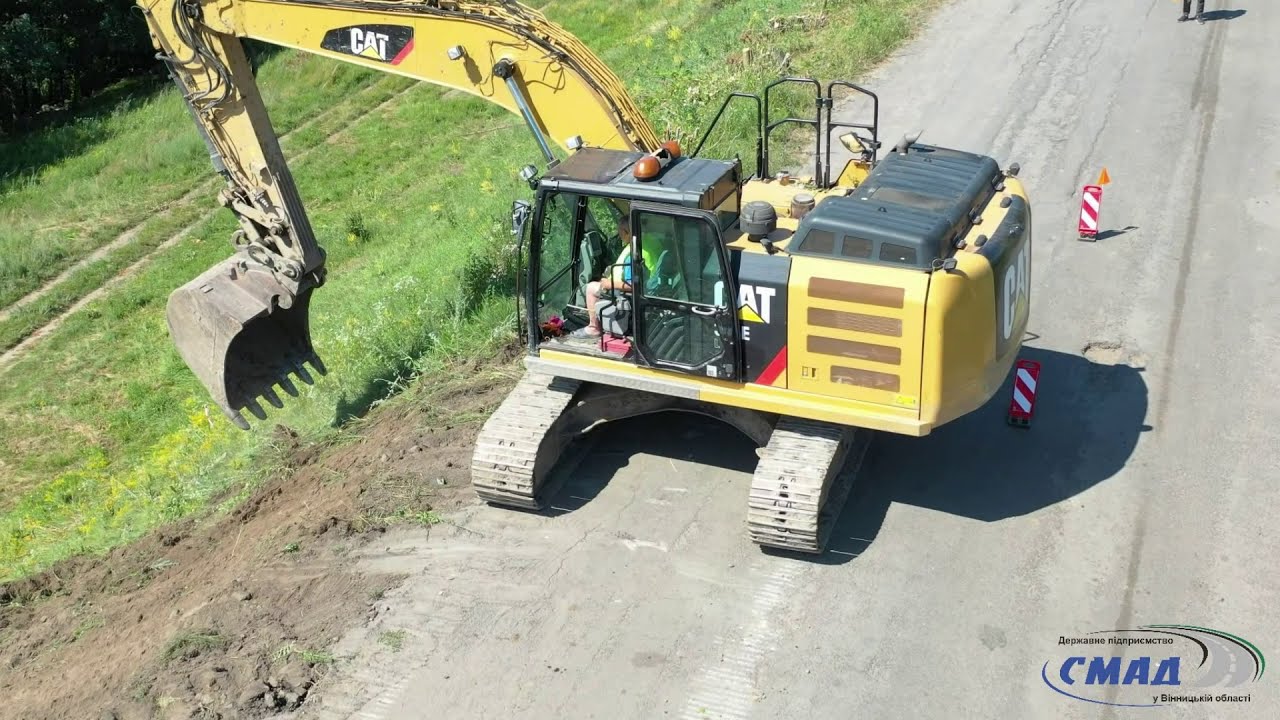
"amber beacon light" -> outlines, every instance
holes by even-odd
[[[680,156],[681,149],[677,141],[669,140],[662,144],[660,148],[641,158],[634,164],[633,174],[636,179],[644,181],[651,180],[657,177],[665,167]]]

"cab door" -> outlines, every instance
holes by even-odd
[[[636,282],[631,283],[635,307],[637,362],[642,366],[728,380],[741,380],[738,319],[731,300],[738,295],[729,269],[728,254],[713,213],[656,203],[634,202],[630,211],[634,245],[632,259]]]

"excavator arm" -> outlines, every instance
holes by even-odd
[[[308,308],[312,291],[325,283],[325,257],[311,227],[257,87],[241,38],[248,38],[297,49],[463,91],[495,103],[524,118],[548,164],[556,163],[551,144],[570,151],[588,146],[649,152],[659,147],[658,138],[616,76],[578,40],[536,11],[514,2],[359,0],[138,0],[160,58],[167,65],[207,146],[214,166],[227,182],[218,199],[238,218],[234,254],[172,293],[166,310],[170,334],[181,356],[226,415],[242,429],[250,428],[240,411],[266,418],[258,398],[282,408],[275,386],[296,395],[290,374],[311,383],[306,365],[326,371],[310,340]]]

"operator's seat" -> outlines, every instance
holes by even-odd
[[[645,289],[645,294],[649,296],[662,297],[674,297],[679,288],[681,276],[678,270],[677,257],[668,249],[664,249],[661,253],[657,262],[655,270],[652,276],[646,278]]]
[[[606,292],[597,305],[602,331],[617,336],[629,336],[633,334],[633,310],[630,294],[619,290],[611,290]],[[656,297],[673,297],[679,290],[681,277],[678,271],[677,257],[665,246],[658,258],[653,273],[641,271],[645,282],[645,295]]]

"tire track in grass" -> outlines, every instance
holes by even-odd
[[[196,201],[201,195],[214,193],[221,182],[217,175],[200,181],[186,193],[155,214],[143,219],[120,233],[115,239],[99,247],[92,252],[37,288],[0,310],[0,323],[8,321],[16,311],[43,298],[70,278],[90,265],[106,258],[112,253],[133,242],[149,222],[169,216],[179,209]],[[344,105],[337,105],[317,115],[280,137],[280,143],[287,142],[289,138],[314,126],[344,110]],[[384,81],[380,80],[371,84],[351,98],[353,100],[373,92],[382,85]],[[351,122],[357,121],[368,112],[358,114]]]
[[[93,263],[101,260],[117,250],[133,242],[149,221],[171,215],[175,209],[195,201],[201,194],[213,192],[217,185],[216,180],[206,179],[183,195],[169,206],[154,215],[139,222],[118,235],[115,239],[101,246],[54,277],[0,311],[0,322],[8,321],[16,311],[43,298],[74,275]]]
[[[33,347],[58,329],[66,319],[92,302],[104,296],[108,291],[134,276],[158,254],[172,247],[185,238],[195,229],[213,217],[221,208],[214,208],[195,221],[180,229],[170,238],[145,255],[117,273],[100,287],[82,297],[59,314],[32,332],[20,342],[0,355],[0,372],[7,370]],[[326,139],[303,151],[289,161],[291,166],[303,160],[316,149],[332,144],[344,133],[365,118],[392,104],[406,93],[422,83],[416,83],[398,91],[382,102],[357,115],[341,129],[329,135]],[[141,229],[140,225],[131,229],[135,237]],[[197,188],[187,195],[193,195],[201,189]]]

